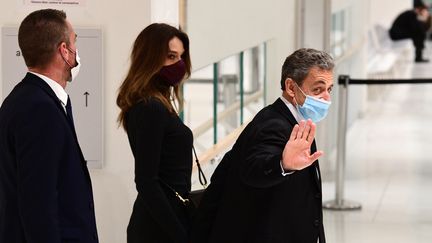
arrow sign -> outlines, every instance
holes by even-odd
[[[87,91],[84,93],[85,97],[85,106],[88,107],[88,96],[90,95]]]

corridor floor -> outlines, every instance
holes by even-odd
[[[382,96],[374,102],[369,103],[366,115],[354,122],[347,135],[345,199],[361,203],[363,209],[356,211],[324,211],[324,222],[328,243],[428,243],[432,242],[432,84],[389,85],[382,87]],[[422,64],[410,64],[406,65],[408,78],[432,78],[432,63]],[[323,201],[334,199],[335,185],[333,180],[326,181],[323,174]]]

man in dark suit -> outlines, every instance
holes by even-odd
[[[428,59],[423,58],[423,50],[425,46],[424,42],[426,38],[426,34],[429,29],[431,24],[431,20],[428,8],[422,1],[414,1],[414,9],[408,10],[403,12],[397,16],[392,25],[389,31],[389,34],[392,40],[412,39],[415,49],[415,62],[428,62]]]
[[[64,89],[67,82],[72,80],[76,75],[79,67],[79,59],[75,44],[76,34],[63,11],[47,9],[36,11],[28,15],[20,25],[18,37],[19,45],[29,72],[6,98],[0,109],[0,243],[50,243],[71,242],[94,243],[98,242],[90,177],[74,128],[70,101]]]
[[[316,150],[314,138],[316,128],[315,123],[324,118],[330,105],[330,95],[333,85],[333,60],[327,53],[311,49],[299,49],[285,59],[282,69],[281,86],[283,93],[281,97],[258,113],[241,134],[232,148],[224,157],[212,177],[211,183],[204,195],[197,213],[192,234],[192,243],[239,243],[308,243],[325,242],[322,213],[321,180],[318,159],[324,152]]]

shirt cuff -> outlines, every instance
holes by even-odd
[[[282,176],[285,176],[293,174],[295,171],[288,171],[286,172],[283,167],[282,160],[280,160],[280,165],[282,173],[281,172]]]

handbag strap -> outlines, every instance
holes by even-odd
[[[197,165],[198,171],[198,178],[201,185],[205,188],[207,187],[207,179],[203,171],[199,162],[198,155],[197,157],[196,151],[193,145],[192,147],[195,158],[195,161]]]
[[[204,187],[204,190],[207,186],[207,180],[199,162],[194,146],[192,146],[193,152],[195,157],[195,161],[197,165],[198,169],[198,175],[200,184]],[[185,205],[189,204],[190,202],[191,201],[187,198],[183,198],[177,191],[164,181],[160,179],[158,180],[171,191],[172,191],[179,200]]]

